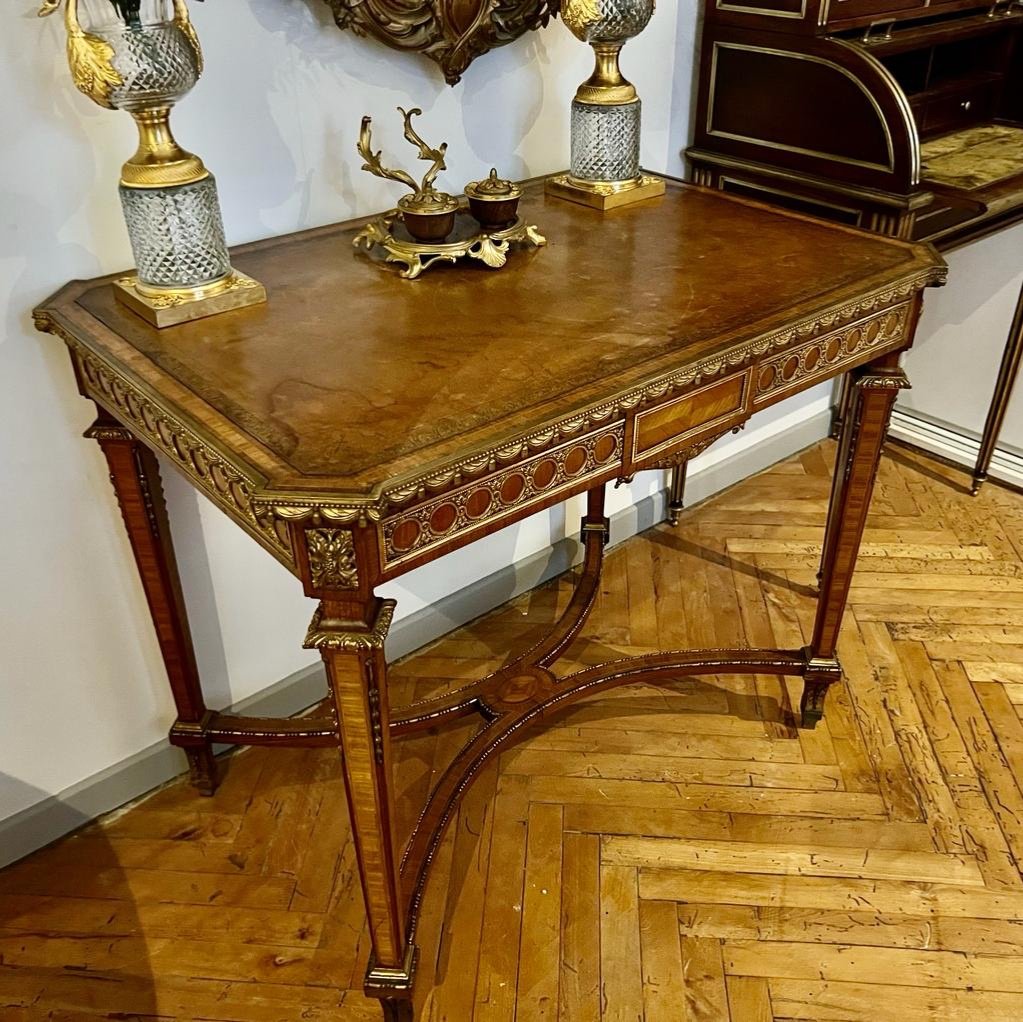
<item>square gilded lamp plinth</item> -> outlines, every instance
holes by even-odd
[[[155,327],[164,328],[261,303],[267,300],[266,291],[261,283],[234,269],[229,277],[202,287],[183,289],[179,292],[167,289],[150,292],[135,274],[116,280],[113,285],[116,299]]]
[[[640,201],[664,195],[666,188],[664,180],[650,175],[642,175],[637,179],[623,183],[609,182],[578,182],[569,174],[561,174],[548,179],[546,183],[546,191],[550,195],[603,211],[608,211]]]

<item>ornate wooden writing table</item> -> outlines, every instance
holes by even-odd
[[[103,447],[153,616],[179,714],[170,739],[188,753],[194,785],[208,795],[217,785],[212,743],[340,747],[373,947],[366,985],[390,1019],[410,1018],[417,918],[427,873],[448,820],[479,766],[532,723],[587,693],[634,681],[721,672],[803,676],[802,723],[811,728],[822,715],[826,688],[840,677],[836,643],[891,407],[906,381],[897,360],[912,341],[923,288],[941,280],[945,267],[931,248],[823,223],[674,182],[665,197],[605,214],[544,197],[538,184],[527,187],[523,211],[551,240],[542,252],[516,252],[500,273],[472,266],[444,267],[413,283],[351,251],[357,224],[329,227],[240,249],[235,264],[269,286],[270,304],[158,331],[116,303],[108,281],[71,283],[36,312],[37,325],[68,343],[81,392],[99,405],[100,417],[88,433]],[[808,648],[695,650],[623,660],[559,678],[551,668],[582,626],[595,597],[607,531],[603,494],[607,482],[689,458],[769,404],[853,369],[853,411],[845,421],[826,529],[816,627]],[[589,495],[582,530],[585,558],[578,590],[550,636],[488,677],[439,700],[391,708],[383,646],[395,605],[374,595],[379,584],[583,491]],[[302,581],[306,594],[319,601],[305,642],[325,661],[335,712],[320,718],[259,720],[209,711],[203,701],[153,452],[159,452]],[[390,748],[395,737],[474,713],[483,725],[438,781],[404,850],[396,843]]]

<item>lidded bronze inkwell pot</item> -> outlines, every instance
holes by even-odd
[[[492,168],[487,179],[468,183],[464,189],[472,215],[484,229],[499,229],[507,227],[514,223],[517,217],[517,209],[521,193],[520,188],[511,181],[499,178],[496,168]]]
[[[402,220],[411,236],[418,241],[429,243],[444,241],[454,228],[455,218],[458,208],[458,201],[446,193],[431,192],[402,197],[397,204]]]
[[[453,230],[459,205],[455,198],[434,188],[434,182],[439,172],[446,169],[445,158],[448,143],[442,143],[438,149],[431,148],[412,127],[412,118],[423,113],[418,107],[406,111],[398,107],[404,119],[404,138],[418,148],[418,159],[432,161],[432,165],[419,184],[405,171],[386,169],[381,162],[381,151],[372,152],[371,117],[365,116],[362,120],[358,151],[365,161],[362,168],[375,176],[400,182],[410,188],[413,194],[401,197],[397,205],[403,222],[411,237],[420,242],[429,243],[443,242]]]

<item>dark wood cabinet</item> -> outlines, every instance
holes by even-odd
[[[734,3],[717,0],[706,11],[695,139],[688,153],[698,181],[726,190],[765,197],[790,206],[901,237],[932,240],[945,249],[1023,219],[1023,5],[958,2],[931,4],[910,0],[746,0]]]
[[[1023,221],[1023,4],[1018,0],[929,2],[925,0],[706,0],[694,141],[687,153],[696,182],[900,238],[930,241],[945,251]],[[974,493],[985,479],[1023,357],[1023,297],[1022,293],[996,381],[974,472]],[[672,487],[673,514],[681,507],[682,469]]]

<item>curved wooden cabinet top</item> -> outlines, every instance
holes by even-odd
[[[396,4],[388,0],[325,0],[333,12],[335,21],[340,28],[349,28],[357,34],[371,36],[395,49],[423,54],[439,64],[448,83],[455,84],[474,59],[497,47],[513,41],[526,32],[546,26],[558,7],[558,0],[415,0]]]
[[[910,342],[913,321],[906,311],[920,289],[944,276],[943,263],[930,247],[886,239],[674,182],[665,196],[606,214],[544,196],[540,183],[525,187],[524,213],[551,241],[543,251],[516,250],[498,273],[470,265],[445,266],[412,283],[351,248],[358,224],[337,225],[242,247],[234,253],[235,266],[267,284],[269,304],[157,331],[116,302],[108,279],[70,284],[35,311],[39,328],[59,334],[73,350],[80,387],[152,447],[165,454],[286,564],[292,564],[287,522],[310,518],[378,523],[387,536],[389,569],[397,574],[459,533],[518,518],[599,481],[671,461],[685,446],[701,447],[772,402]]]

